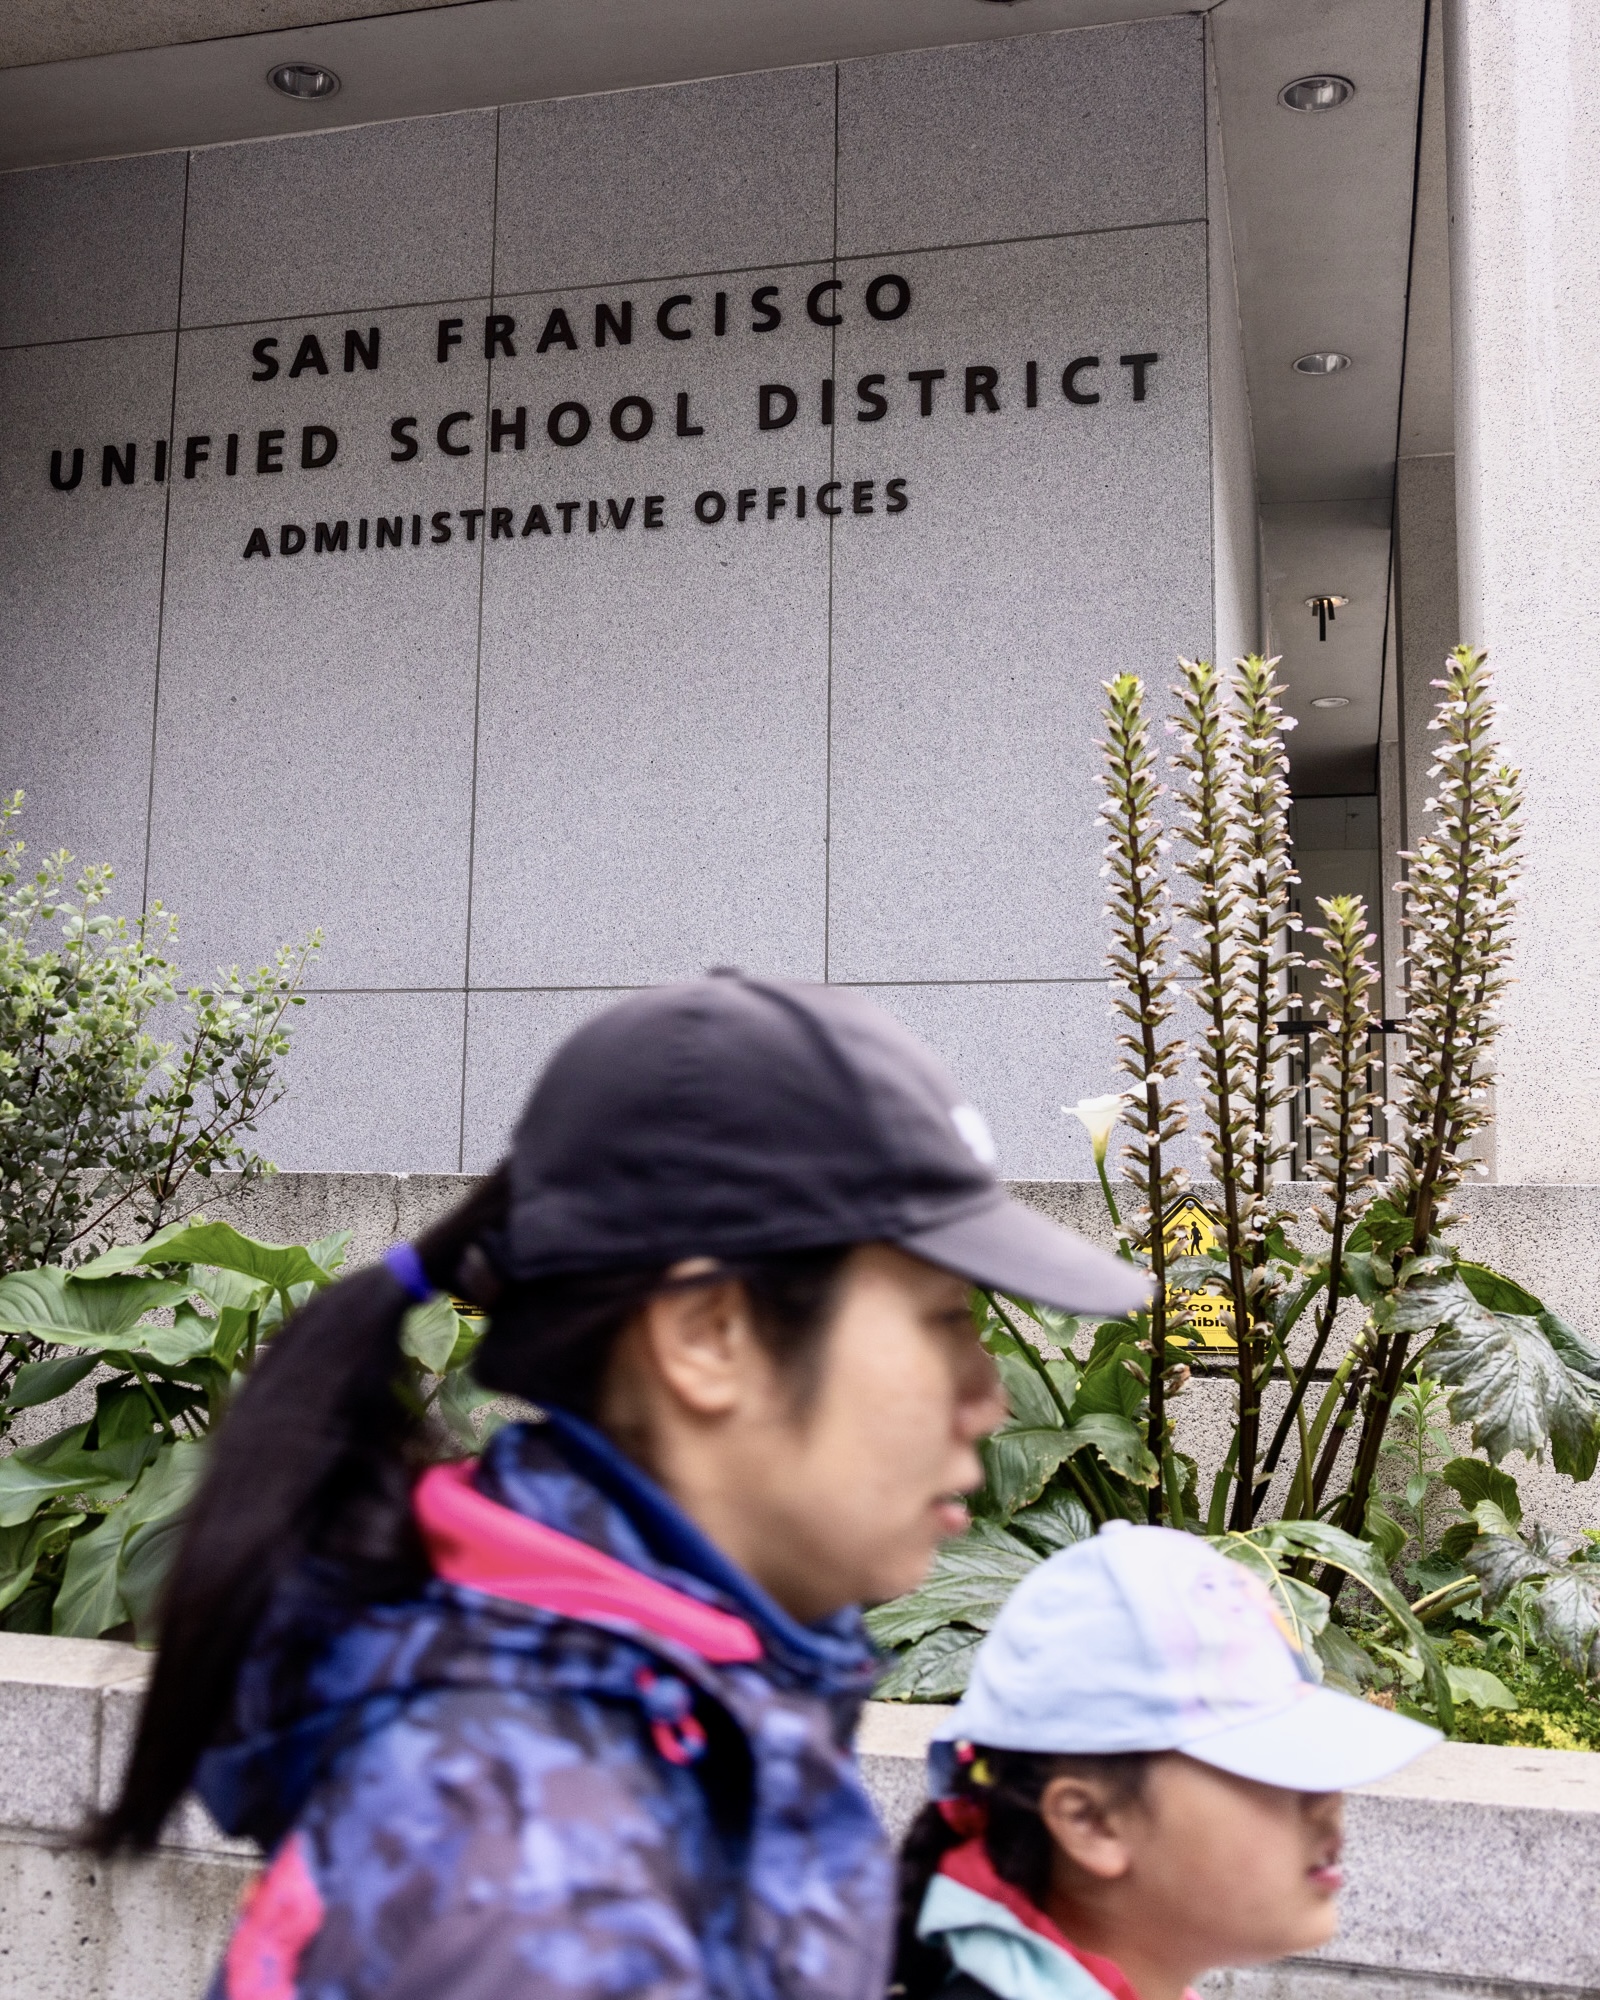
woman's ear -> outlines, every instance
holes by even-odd
[[[649,1299],[642,1310],[639,1337],[653,1370],[675,1399],[694,1417],[714,1420],[730,1413],[747,1393],[747,1378],[755,1343],[744,1286],[734,1279],[661,1291]],[[672,1268],[668,1279],[694,1278],[700,1268],[715,1269],[704,1260],[693,1260]]]
[[[1121,1814],[1112,1811],[1104,1788],[1091,1781],[1069,1775],[1051,1779],[1040,1794],[1039,1814],[1059,1853],[1072,1865],[1098,1881],[1110,1883],[1125,1876],[1132,1864],[1132,1850],[1120,1826]]]

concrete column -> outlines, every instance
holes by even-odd
[[[1517,972],[1500,1045],[1496,1173],[1504,1181],[1600,1181],[1600,878],[1595,845],[1600,813],[1600,372],[1594,355],[1600,288],[1595,232],[1600,216],[1600,9],[1593,0],[1450,0],[1445,12],[1461,637],[1488,647],[1496,672],[1505,751],[1523,773],[1527,796]]]

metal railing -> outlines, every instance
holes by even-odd
[[[1285,1038],[1291,1095],[1287,1106],[1290,1128],[1289,1177],[1298,1180],[1307,1179],[1307,1164],[1312,1148],[1310,1119],[1315,1099],[1310,1052],[1312,1038],[1325,1024],[1315,1019],[1294,1018],[1274,1022],[1275,1032]],[[1380,1100],[1371,1115],[1371,1134],[1378,1146],[1371,1170],[1380,1181],[1388,1175],[1387,1138],[1381,1106],[1388,1099],[1387,1078],[1389,1060],[1388,1037],[1405,1032],[1405,1020],[1380,1019],[1369,1035],[1368,1087]]]

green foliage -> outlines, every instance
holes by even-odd
[[[171,955],[176,921],[157,904],[132,923],[104,911],[113,871],[98,865],[75,872],[71,856],[57,852],[29,872],[21,840],[0,847],[0,1272],[70,1262],[111,1227],[154,1230],[183,1208],[190,1184],[223,1169],[250,1177],[270,1170],[245,1142],[282,1091],[278,1069],[289,1047],[289,1018],[320,935],[249,974],[226,970],[210,985],[184,988]],[[12,1344],[0,1356],[0,1390],[29,1356]],[[21,793],[0,806],[0,834],[6,833],[22,807]],[[176,1016],[181,1025],[173,1043],[157,1039],[152,1024]]]
[[[928,1700],[960,1691],[976,1644],[1020,1570],[1113,1517],[1162,1521],[1209,1536],[1263,1579],[1310,1660],[1339,1685],[1484,1726],[1517,1708],[1499,1659],[1470,1657],[1463,1625],[1477,1618],[1497,1647],[1503,1607],[1512,1603],[1545,1664],[1600,1680],[1600,1541],[1566,1543],[1522,1530],[1520,1499],[1501,1461],[1517,1451],[1587,1480],[1600,1453],[1600,1350],[1513,1279],[1460,1255],[1448,1240],[1448,1202],[1485,1120],[1497,1001],[1507,981],[1519,786],[1498,758],[1485,656],[1458,647],[1437,684],[1434,823],[1408,858],[1406,1035],[1387,1107],[1370,1085],[1378,983],[1366,908],[1355,896],[1322,900],[1308,987],[1306,1161],[1322,1243],[1291,1243],[1271,1188],[1283,1147],[1285,983],[1292,968],[1286,772],[1274,661],[1180,662],[1172,794],[1157,778],[1142,683],[1126,673],[1107,683],[1103,787],[1109,952],[1128,1143],[1122,1161],[1137,1203],[1139,1241],[1125,1228],[1108,1172],[1105,1123],[1086,1121],[1121,1254],[1148,1264],[1159,1296],[1149,1311],[1093,1328],[1007,1300],[983,1301],[984,1334],[1010,1401],[1010,1420],[982,1448],[986,1479],[970,1533],[944,1552],[927,1586],[870,1617],[881,1643],[903,1649],[883,1692]],[[1202,1144],[1220,1191],[1215,1246],[1172,1255],[1161,1228],[1184,1184],[1166,1149],[1190,1121],[1175,1088],[1186,1054],[1174,1022],[1189,1007]],[[1193,1376],[1228,1374],[1235,1384],[1234,1432],[1203,1507],[1173,1438],[1172,1409]],[[1236,1342],[1230,1354],[1190,1343],[1188,1298],[1222,1299]],[[1446,1425],[1469,1426],[1477,1458],[1454,1457]],[[1322,1358],[1351,1316],[1358,1325],[1331,1371]],[[1393,1154],[1387,1187],[1372,1179],[1380,1143]],[[1181,951],[1173,935],[1174,883],[1185,924]],[[1460,1518],[1439,1520],[1450,1494]]]
[[[335,1278],[349,1242],[347,1231],[306,1246],[258,1242],[226,1224],[196,1218],[167,1226],[143,1244],[116,1248],[72,1270],[53,1265],[0,1277],[0,1331],[39,1357],[17,1368],[0,1403],[0,1423],[64,1395],[100,1367],[92,1417],[0,1458],[0,1628],[88,1637],[124,1630],[144,1644],[154,1640],[161,1585],[174,1554],[184,1509],[204,1468],[208,1434],[264,1347],[298,1306]],[[432,1417],[454,1446],[471,1447],[482,1431],[478,1413],[489,1398],[465,1375],[481,1326],[441,1299],[411,1312],[402,1334],[403,1371],[396,1390],[417,1415]]]

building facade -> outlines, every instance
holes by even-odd
[[[1589,710],[1573,700],[1552,743],[1546,660],[1578,658],[1588,629],[1585,221],[1594,211],[1574,89],[1600,28],[1563,0],[1234,0],[1184,13],[1127,0],[912,0],[896,14],[784,2],[736,34],[705,3],[559,36],[532,0],[472,3],[150,48],[0,47],[0,479],[0,789],[25,788],[29,844],[115,863],[124,912],[156,899],[181,913],[181,958],[196,975],[323,931],[270,1150],[284,1167],[433,1171],[486,1165],[545,1053],[615,993],[719,965],[862,987],[942,1050],[986,1109],[1013,1177],[1082,1175],[1088,1155],[1061,1105],[1113,1085],[1095,822],[1099,684],[1124,668],[1167,688],[1179,655],[1284,654],[1306,893],[1361,887],[1382,919],[1393,1003],[1401,991],[1393,881],[1424,820],[1428,680],[1459,635],[1496,648],[1510,746],[1529,773],[1530,909],[1585,908]],[[1588,1048],[1566,931],[1535,917],[1509,1027],[1497,1167],[1506,1178],[1588,1178],[1585,1120],[1542,1103],[1549,1047]],[[328,65],[345,87],[323,103],[275,98],[265,72],[292,58]],[[1279,93],[1308,74],[1354,84],[1333,109],[1296,110]],[[1321,638],[1308,599],[1341,600]]]

